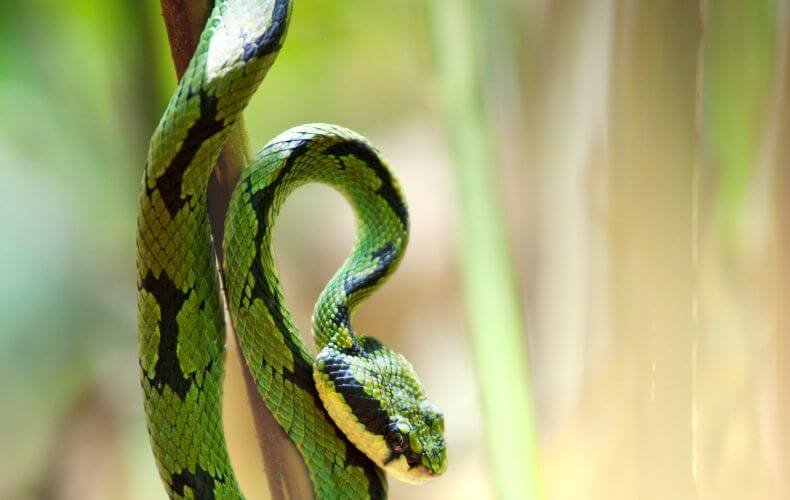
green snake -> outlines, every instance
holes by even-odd
[[[291,11],[291,0],[217,0],[192,58],[151,139],[139,199],[137,242],[138,334],[141,375],[148,430],[159,472],[170,498],[220,499],[243,498],[231,466],[223,433],[221,405],[225,350],[224,303],[227,307],[247,365],[265,404],[297,447],[309,471],[317,498],[386,498],[387,487],[383,469],[402,480],[418,483],[441,474],[447,466],[443,416],[429,401],[410,363],[371,337],[355,333],[350,320],[359,303],[383,283],[398,265],[408,240],[408,211],[397,182],[382,156],[361,136],[338,126],[319,124],[298,126],[273,139],[245,169],[231,199],[225,226],[224,296],[220,291],[220,280],[207,217],[207,184],[216,160],[232,128],[275,59],[285,39]],[[352,205],[358,222],[357,240],[349,256],[320,295],[313,314],[313,333],[318,352],[314,360],[302,340],[284,301],[273,259],[272,234],[277,213],[288,194],[307,182],[325,183],[339,190]]]

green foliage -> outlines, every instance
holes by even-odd
[[[717,173],[718,191],[717,222],[730,237],[741,216],[746,195],[752,179],[765,132],[764,127],[771,95],[771,79],[773,75],[777,8],[775,0],[757,0],[746,2],[735,0],[708,2],[704,39],[704,128],[711,161]]]

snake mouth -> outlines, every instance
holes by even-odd
[[[425,476],[430,479],[431,478],[436,475],[434,471],[422,465],[421,465],[416,468],[418,473]]]
[[[409,475],[408,479],[403,479],[407,482],[414,484],[418,484],[426,482],[436,477],[436,473],[423,465],[418,465],[409,469]]]

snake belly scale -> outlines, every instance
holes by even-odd
[[[408,240],[408,211],[397,181],[381,156],[364,138],[342,127],[320,123],[293,128],[272,140],[246,168],[234,192],[226,219],[224,272],[226,297],[222,297],[207,215],[207,182],[224,142],[283,45],[291,13],[291,0],[217,0],[192,58],[151,139],[139,200],[137,243],[138,333],[140,367],[148,429],[159,473],[170,498],[219,499],[243,498],[228,456],[222,424],[222,390],[225,350],[223,306],[225,301],[246,362],[264,402],[297,447],[309,471],[317,498],[386,498],[387,484],[383,470],[402,480],[418,483],[442,473],[447,465],[443,415],[430,403],[409,361],[372,338],[354,332],[351,319],[356,307],[397,268]],[[313,335],[319,352],[314,359],[303,342],[284,302],[270,242],[277,214],[288,193],[308,182],[321,182],[339,190],[352,205],[358,222],[358,239],[349,256],[319,297],[313,316]]]

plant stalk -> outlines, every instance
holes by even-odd
[[[486,124],[482,62],[485,28],[480,15],[482,7],[480,0],[438,0],[431,3],[430,19],[436,68],[444,122],[456,176],[457,194],[460,204],[461,248],[461,270],[468,327],[472,340],[488,441],[488,449],[497,497],[505,499],[538,499],[540,487],[530,383],[524,343],[525,335],[506,239],[504,218],[498,191],[498,167]]]

